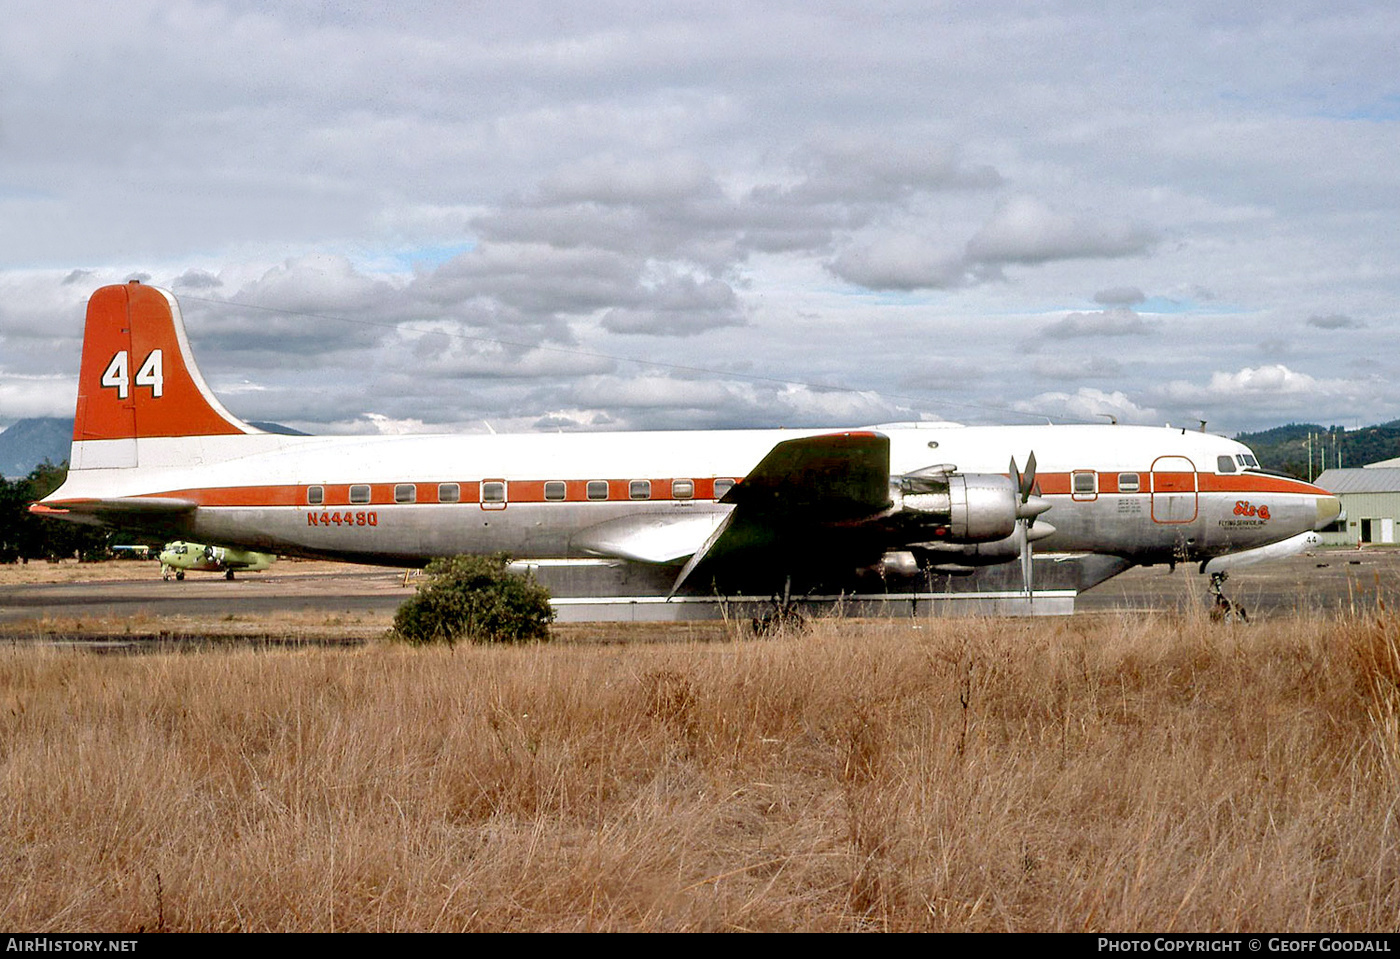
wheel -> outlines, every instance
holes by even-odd
[[[184,570],[177,570],[175,574],[177,581],[181,581],[185,578],[185,574]]]

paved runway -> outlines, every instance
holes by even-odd
[[[138,618],[155,627],[161,619],[240,620],[279,615],[340,616],[384,628],[399,604],[413,592],[399,569],[283,561],[265,573],[241,575],[230,583],[217,574],[190,573],[185,581],[161,581],[156,563],[125,562],[60,568],[70,582],[20,583],[18,567],[5,568],[0,576],[0,623],[12,631],[34,621]],[[1391,609],[1400,608],[1400,549],[1328,550],[1235,571],[1227,585],[1227,595],[1246,606],[1252,619],[1261,620],[1299,610],[1373,609],[1379,597]],[[1075,607],[1080,614],[1116,609],[1163,610],[1206,601],[1208,578],[1184,566],[1171,573],[1164,566],[1132,570],[1080,596]]]
[[[1390,549],[1346,550],[1325,550],[1234,570],[1224,586],[1227,597],[1245,606],[1252,620],[1257,620],[1304,611],[1336,612],[1374,608],[1379,597],[1392,610],[1400,600],[1400,550]],[[1197,574],[1195,565],[1179,566],[1173,574],[1164,566],[1133,569],[1081,595],[1076,602],[1076,613],[1126,608],[1152,610],[1170,609],[1194,602],[1207,602],[1210,577]]]
[[[293,563],[283,561],[267,572],[239,574],[234,581],[226,581],[221,574],[189,573],[184,581],[161,580],[158,562],[121,562],[101,565],[101,577],[85,581],[19,584],[0,582],[0,623],[10,624],[42,618],[98,618],[179,616],[206,619],[232,615],[241,619],[281,613],[321,613],[382,614],[386,623],[400,603],[414,592],[412,586],[403,587],[403,570],[324,563]]]

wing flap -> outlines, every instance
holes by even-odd
[[[584,529],[570,539],[574,548],[597,555],[655,564],[675,563],[695,553],[725,518],[722,513],[657,513],[624,517]]]

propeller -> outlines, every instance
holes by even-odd
[[[1035,477],[1036,469],[1035,452],[1031,451],[1028,457],[1024,475],[1020,470],[1014,456],[1010,459],[1010,473],[1017,490],[1018,497],[1016,535],[1020,549],[1020,561],[1024,587],[1029,602],[1033,602],[1033,567],[1030,530],[1039,515],[1049,509],[1051,505],[1040,497]]]

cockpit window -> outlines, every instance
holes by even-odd
[[[1259,463],[1253,454],[1238,454],[1236,458],[1240,465],[1245,468],[1252,469],[1259,469]]]
[[[1233,457],[1229,455],[1221,455],[1217,457],[1217,471],[1220,473],[1236,473],[1235,461]]]

